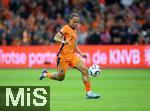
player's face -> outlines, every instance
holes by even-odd
[[[70,25],[74,28],[76,28],[78,25],[80,21],[80,18],[78,17],[72,17],[74,18],[70,19]]]

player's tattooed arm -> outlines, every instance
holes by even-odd
[[[64,38],[63,34],[60,32],[56,32],[58,33],[54,36],[54,40],[57,42],[63,43],[66,44],[69,42],[67,41],[65,41]]]

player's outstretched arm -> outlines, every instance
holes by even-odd
[[[86,53],[81,52],[81,51],[77,45],[76,43],[75,46],[75,51],[79,54],[84,58],[86,58],[87,57]]]

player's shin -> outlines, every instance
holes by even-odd
[[[88,75],[83,75],[83,79],[82,77],[85,88],[86,92],[87,92],[91,91],[91,87],[90,82]]]
[[[65,77],[65,74],[61,74],[61,73],[56,72],[54,73],[46,73],[46,77],[50,79],[61,81],[63,81]]]
[[[47,72],[46,75],[47,78],[51,79],[51,73]]]

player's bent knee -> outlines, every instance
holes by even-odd
[[[60,78],[57,80],[62,81],[64,80],[64,78]]]
[[[63,81],[65,78],[65,74],[61,74],[63,73],[59,74],[58,79],[58,81]]]
[[[63,81],[65,77],[63,76],[62,76],[58,78],[59,81]]]

